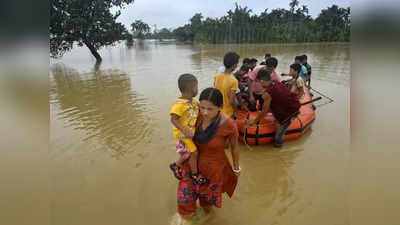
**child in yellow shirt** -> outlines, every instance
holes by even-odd
[[[195,76],[191,74],[184,74],[179,77],[178,82],[178,86],[181,92],[182,96],[177,99],[176,102],[170,110],[171,122],[174,126],[173,131],[174,138],[176,142],[176,146],[177,152],[180,156],[178,160],[171,164],[170,163],[170,168],[174,174],[177,179],[182,179],[181,169],[182,163],[190,157],[190,153],[198,151],[192,139],[194,135],[196,122],[199,112],[199,108],[197,100],[194,98],[198,92],[198,82]]]

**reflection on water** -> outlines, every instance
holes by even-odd
[[[82,74],[58,64],[52,68],[52,75],[51,102],[58,107],[57,119],[65,121],[65,127],[71,127],[75,129],[84,131],[85,136],[81,137],[83,142],[93,139],[99,139],[102,143],[111,152],[112,156],[118,158],[126,154],[135,150],[134,147],[138,142],[150,142],[152,138],[151,122],[148,111],[146,113],[146,99],[131,90],[131,81],[127,75],[119,71],[106,71],[96,70],[93,72]]]

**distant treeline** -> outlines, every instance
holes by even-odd
[[[190,23],[180,27],[172,31],[165,29],[147,35],[147,38],[154,38],[158,39],[171,38],[175,38],[181,41],[203,43],[277,43],[300,42],[346,42],[350,41],[350,8],[342,8],[335,5],[322,10],[318,17],[314,19],[309,15],[308,7],[303,5],[299,8],[299,1],[293,0],[289,3],[290,9],[274,9],[270,11],[266,9],[259,15],[251,15],[252,11],[246,7],[242,7],[236,4],[234,10],[229,10],[226,15],[220,18],[203,18],[202,13],[197,13],[190,19]]]
[[[75,44],[79,46],[86,45],[98,63],[103,59],[98,52],[101,47],[111,45],[122,40],[126,40],[127,45],[133,45],[134,38],[143,39],[175,39],[186,42],[213,43],[277,43],[300,42],[316,42],[325,41],[334,42],[350,41],[350,8],[342,8],[335,5],[321,11],[320,15],[315,20],[309,15],[307,6],[299,6],[299,0],[292,0],[289,5],[290,9],[274,9],[270,11],[266,9],[259,15],[252,15],[252,10],[236,5],[234,10],[229,10],[226,15],[220,18],[208,18],[204,19],[201,13],[197,13],[190,19],[190,23],[173,30],[164,29],[159,30],[155,29],[150,33],[151,27],[140,19],[132,22],[130,30],[117,20],[125,6],[134,3],[134,0],[50,0],[49,48],[51,57],[57,58],[74,48]]]

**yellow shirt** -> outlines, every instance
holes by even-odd
[[[231,75],[232,74],[218,73],[214,78],[214,86],[219,90],[220,90],[223,96],[223,106],[222,111],[226,113],[228,116],[232,116],[234,112],[234,109],[230,102],[230,97],[232,92],[236,92],[238,89],[238,80]]]
[[[291,86],[291,91],[297,94],[298,96],[300,92],[300,89],[305,87],[305,82],[304,84],[303,78],[302,80],[299,76],[295,81],[295,83],[292,83]]]
[[[175,114],[180,117],[179,118],[179,123],[184,126],[189,128],[194,134],[195,131],[195,126],[196,122],[199,112],[199,106],[197,100],[194,98],[192,98],[192,102],[186,99],[178,98],[176,102],[170,111],[170,116],[171,114]],[[181,140],[185,138],[185,135],[179,129],[174,126],[173,128],[173,132],[175,141]]]

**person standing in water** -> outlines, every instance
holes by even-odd
[[[223,106],[222,111],[230,117],[232,117],[236,111],[235,104],[236,93],[239,88],[239,82],[235,77],[231,75],[236,68],[238,64],[240,56],[234,52],[230,52],[225,55],[223,60],[225,68],[225,72],[216,74],[214,78],[214,87],[218,89],[222,93],[223,97]]]
[[[183,176],[178,185],[177,200],[177,210],[180,216],[187,220],[191,219],[193,214],[196,210],[196,203],[198,199],[201,206],[206,213],[209,213],[212,207],[222,208],[222,194],[227,193],[229,197],[232,197],[237,184],[241,169],[239,165],[238,134],[238,130],[236,124],[231,117],[227,115],[222,111],[223,101],[223,95],[217,88],[206,88],[200,95],[200,113],[194,138],[198,151],[192,153],[189,160],[184,163],[182,172]],[[225,147],[228,142],[231,144],[232,164],[229,161],[225,152]]]

